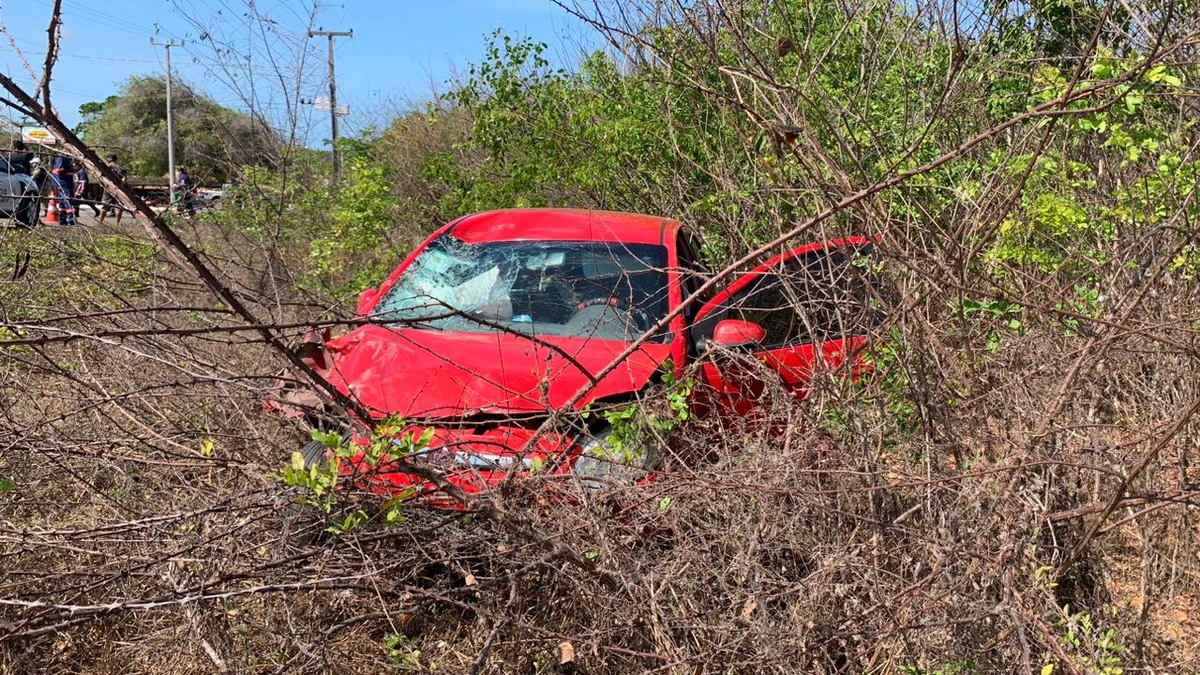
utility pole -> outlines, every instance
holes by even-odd
[[[353,37],[353,30],[342,32],[338,31],[310,30],[307,34],[309,38],[324,36],[328,38],[329,99],[331,120],[331,155],[334,183],[339,182],[341,166],[339,153],[337,148],[338,132],[338,117],[339,113],[336,95],[336,88],[334,50],[334,37]]]
[[[167,42],[159,42],[151,38],[151,44],[157,46],[164,46],[166,55],[166,98],[168,154],[169,174],[168,183],[170,199],[168,208],[174,208],[176,204],[175,179],[176,173],[173,128],[172,93],[172,76],[170,54],[171,47],[184,45],[183,41],[168,40]]]

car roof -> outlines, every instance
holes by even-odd
[[[586,241],[620,242],[634,244],[664,244],[671,240],[680,226],[678,222],[665,217],[606,211],[578,209],[505,209],[466,216],[448,226],[448,231],[457,238],[468,243],[511,241]]]

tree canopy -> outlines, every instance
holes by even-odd
[[[172,80],[172,100],[176,163],[187,166],[195,179],[205,181],[223,181],[236,174],[244,165],[271,165],[278,155],[279,138],[276,132],[250,115],[229,109],[198,92],[185,82]],[[79,125],[87,142],[93,147],[117,153],[133,175],[159,176],[167,174],[167,114],[165,78],[158,76],[134,76],[127,81],[118,94],[100,102],[86,103],[79,109],[85,120]]]

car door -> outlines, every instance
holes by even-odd
[[[799,398],[806,396],[814,372],[859,367],[856,355],[877,315],[877,290],[870,263],[871,241],[864,238],[850,238],[802,246],[779,255],[733,281],[699,309],[690,329],[691,339],[703,359],[703,378],[722,404],[742,414],[754,408],[773,382]]]
[[[20,196],[23,192],[21,183],[16,175],[12,174],[7,160],[0,157],[0,212],[5,217],[16,215]]]

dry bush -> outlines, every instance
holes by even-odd
[[[1189,634],[1172,622],[1193,598],[1186,460],[1193,427],[1165,428],[1195,393],[1186,355],[1115,340],[1101,367],[1080,368],[1045,438],[1031,438],[1088,338],[1047,329],[1004,340],[994,354],[939,302],[910,310],[897,302],[879,333],[879,374],[856,385],[837,371],[819,375],[805,404],[766,392],[761,413],[736,425],[697,421],[659,440],[668,459],[648,484],[578,492],[578,500],[546,502],[542,478],[516,484],[485,511],[470,515],[405,508],[406,521],[335,537],[309,537],[325,523],[295,509],[285,488],[269,477],[302,436],[257,409],[275,364],[257,341],[217,331],[187,273],[162,256],[141,256],[133,263],[111,249],[110,238],[136,239],[130,232],[37,232],[22,241],[39,252],[30,276],[7,286],[6,308],[60,307],[71,297],[76,315],[20,328],[5,354],[6,380],[22,387],[6,391],[1,475],[16,483],[3,497],[5,667],[20,672],[148,672],[374,672],[403,663],[453,672],[551,672],[560,642],[568,641],[588,673],[723,669],[734,672],[893,672],[902,666],[998,672],[1054,661],[1092,673],[1082,658],[1119,656],[1125,664],[1170,664],[1187,655]],[[1069,569],[1056,567],[1083,536],[1138,456],[1168,442],[1136,479],[1108,525]],[[919,279],[883,246],[886,289],[903,299]],[[139,283],[117,286],[118,270],[132,268]],[[665,402],[647,399],[641,408],[660,413]],[[1090,614],[1093,628],[1080,629],[1080,612]],[[905,340],[885,339],[895,327]]]

